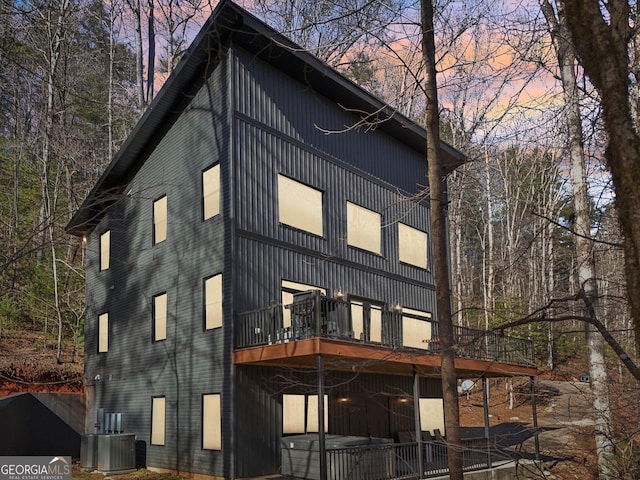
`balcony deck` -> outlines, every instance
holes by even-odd
[[[412,375],[414,366],[423,376],[438,376],[441,362],[436,324],[427,319],[399,311],[381,310],[380,332],[372,332],[370,325],[365,325],[360,335],[354,334],[350,303],[323,297],[318,294],[291,305],[276,305],[238,315],[233,362],[239,365],[262,365],[304,368],[315,368],[318,354],[323,357],[325,368],[336,370],[352,370],[399,375]],[[510,376],[535,376],[537,372],[533,358],[533,345],[531,341],[463,327],[455,327],[456,368],[459,377],[485,375],[489,377]],[[408,346],[403,343],[403,332],[407,319],[425,321],[425,338],[421,340],[422,348]]]

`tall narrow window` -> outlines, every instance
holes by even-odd
[[[319,427],[318,423],[319,417],[319,404],[317,395],[311,395],[307,397],[307,432],[319,432]],[[328,396],[324,395],[323,415],[324,431],[328,432]]]
[[[278,175],[278,210],[280,223],[288,225],[323,237],[323,196],[322,192],[291,179],[282,175]]]
[[[153,297],[153,315],[154,341],[166,340],[166,331],[167,327],[166,323],[167,319],[167,293],[163,293]]]
[[[305,292],[311,290],[319,290],[326,295],[326,289],[285,280],[282,280],[281,302],[283,306],[292,305],[295,293]],[[282,312],[283,322],[282,326],[286,328],[291,326],[291,308],[283,308]]]
[[[399,261],[426,269],[427,267],[427,234],[417,229],[401,223],[398,224],[399,246]]]
[[[98,352],[101,353],[108,352],[109,342],[109,318],[108,313],[104,313],[99,315],[98,320]]]
[[[167,197],[164,196],[153,203],[153,214],[154,236],[153,241],[155,245],[166,240],[167,236]]]
[[[350,299],[351,321],[351,329],[353,333],[353,338],[378,343],[382,341],[382,304],[368,300],[362,300]]]
[[[375,212],[359,206],[353,203],[347,202],[347,243],[349,245],[380,254],[381,252],[381,215]]]
[[[220,165],[216,165],[202,172],[203,202],[203,219],[206,220],[220,214]]]
[[[443,405],[443,400],[438,398],[420,398],[419,400],[420,422],[422,431],[432,431],[436,429],[439,429],[442,435],[445,435],[445,429]]]
[[[223,319],[222,298],[222,274],[219,274],[205,279],[204,290],[205,326],[205,330],[221,327]]]
[[[202,448],[212,450],[221,450],[222,446],[221,441],[221,398],[219,394],[208,394],[203,396],[202,427]]]
[[[101,234],[100,239],[100,269],[101,271],[109,269],[110,265],[110,231],[108,230]]]
[[[161,397],[153,397],[152,400],[151,427],[151,445],[165,445],[166,402],[165,396]]]

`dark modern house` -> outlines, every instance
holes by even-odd
[[[447,436],[444,430],[433,277],[431,267],[428,203],[418,194],[426,183],[425,131],[233,3],[223,0],[66,228],[86,241],[86,329],[85,378],[88,404],[87,425],[94,425],[97,409],[124,415],[124,430],[146,443],[146,465],[157,469],[216,478],[246,478],[281,473],[303,478],[416,478],[419,466],[435,462],[434,449],[418,454],[415,431],[434,439]],[[536,374],[530,342],[459,328],[457,368],[461,378]],[[441,149],[449,172],[466,161],[460,153],[443,143]],[[379,448],[361,466],[356,464],[363,446]]]

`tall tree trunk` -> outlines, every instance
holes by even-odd
[[[486,145],[485,144],[484,161],[485,191],[486,221],[487,237],[485,245],[486,249],[483,256],[485,264],[484,273],[484,306],[485,330],[489,329],[491,315],[494,309],[495,271],[495,255],[494,240],[493,217],[493,194],[492,190],[489,157]]]
[[[42,210],[45,223],[42,224],[43,232],[48,233],[49,246],[51,251],[52,271],[54,287],[54,305],[58,326],[57,357],[58,362],[60,361],[62,337],[62,328],[63,328],[58,285],[56,246],[56,239],[54,233],[54,216],[59,188],[59,174],[60,168],[58,168],[53,184],[54,190],[52,195],[50,188],[50,176],[52,162],[51,153],[51,143],[53,138],[54,114],[54,93],[57,77],[57,72],[61,58],[65,24],[69,12],[70,0],[61,0],[56,11],[48,11],[47,27],[49,43],[49,56],[46,86],[46,105],[45,126],[42,150],[42,162],[43,166],[42,181]]]
[[[154,0],[148,0],[148,54],[147,71],[146,102],[147,106],[150,103],[154,96],[155,62],[155,23]]]
[[[435,57],[435,48],[432,0],[421,0],[421,14],[422,44],[425,67],[426,123],[427,140],[428,180],[430,197],[431,234],[432,240],[434,277],[436,285],[436,303],[441,355],[441,368],[445,424],[448,448],[448,461],[450,480],[463,480],[462,456],[460,436],[459,413],[455,359],[450,283],[447,255],[446,193],[444,187],[445,177],[443,164],[440,153],[439,117]]]
[[[142,19],[141,4],[140,0],[126,0],[134,16],[135,41],[136,73],[136,87],[138,103],[140,110],[140,114],[144,113],[146,106],[144,83],[144,71],[142,33]]]
[[[598,288],[595,272],[595,262],[592,249],[590,211],[589,206],[583,145],[582,120],[580,113],[578,90],[575,74],[575,59],[567,27],[565,13],[559,3],[557,16],[548,0],[543,0],[541,4],[549,29],[560,67],[560,74],[563,88],[570,155],[570,177],[573,193],[575,245],[579,287],[584,290],[584,296],[596,312],[598,307]],[[600,479],[614,479],[613,463],[614,447],[612,440],[611,411],[608,387],[609,379],[606,369],[603,337],[589,324],[585,324],[588,352],[588,359],[596,430],[595,437]]]

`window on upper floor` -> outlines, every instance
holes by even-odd
[[[110,265],[110,229],[100,235],[100,271],[109,269]]]
[[[153,340],[156,341],[165,340],[167,337],[167,293],[165,292],[153,297]]]
[[[429,342],[432,337],[431,313],[407,308],[403,308],[402,313],[403,346],[424,349],[429,349]]]
[[[291,179],[282,175],[278,175],[278,206],[279,222],[323,237],[323,193],[318,190]]]
[[[109,317],[108,313],[103,313],[98,316],[98,352],[101,353],[108,352],[109,344]]]
[[[166,240],[167,236],[167,198],[166,195],[153,202],[153,241],[154,245]]]
[[[308,396],[292,394],[283,394],[283,434],[288,434],[314,432],[319,432],[318,419],[318,395],[312,395]],[[328,396],[324,394],[324,432],[328,431]]]
[[[425,269],[427,268],[427,233],[402,223],[398,223],[399,249],[399,258],[400,262],[410,264]]]
[[[163,395],[158,397],[152,397],[151,422],[151,428],[150,441],[151,445],[158,445],[162,446],[165,445],[166,414],[166,399]]]
[[[205,330],[221,327],[223,320],[222,295],[222,274],[217,274],[204,280],[204,322]]]
[[[202,411],[202,448],[210,450],[221,450],[222,446],[221,425],[221,398],[220,394],[203,394]]]
[[[219,164],[202,171],[203,212],[203,220],[206,220],[220,214],[220,168]]]
[[[347,202],[347,244],[356,247],[376,253],[381,255],[381,215],[373,211],[349,202]]]

